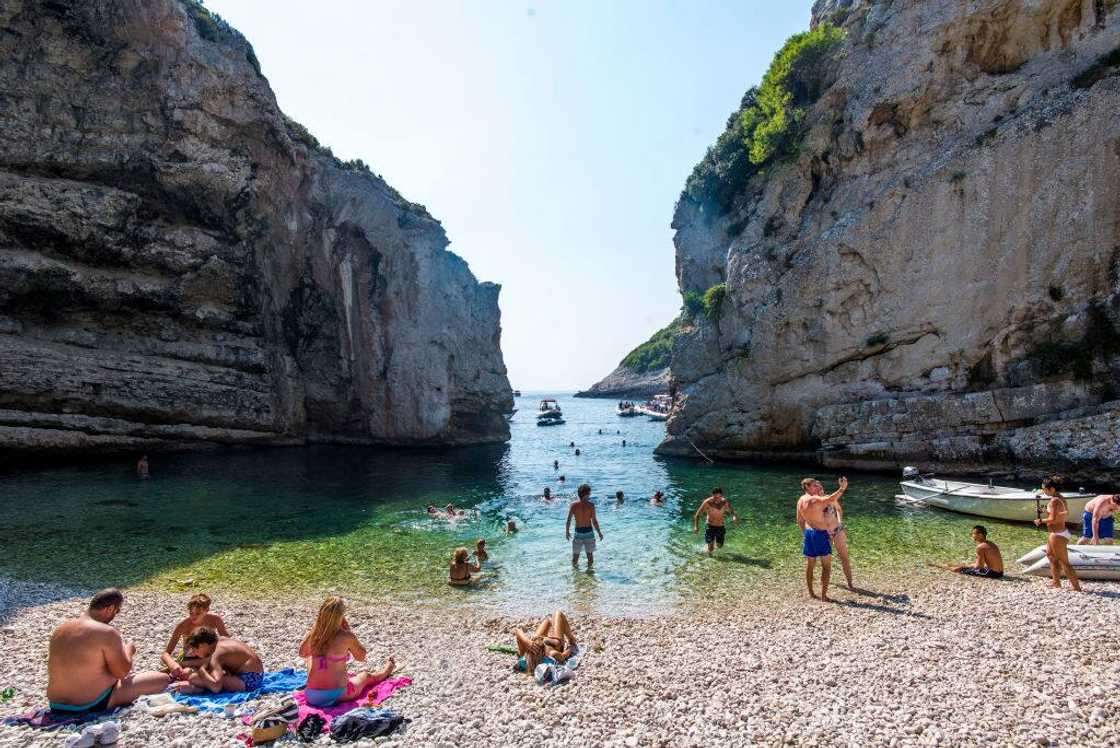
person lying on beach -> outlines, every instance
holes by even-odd
[[[116,588],[108,588],[94,595],[85,611],[78,618],[64,622],[52,632],[49,643],[47,668],[48,672],[47,697],[52,711],[74,716],[96,713],[130,704],[142,695],[155,694],[165,690],[171,678],[162,672],[131,673],[136,648],[132,642],[126,643],[117,629],[109,625],[119,612],[124,602],[124,595]]]
[[[825,528],[828,530],[831,543],[840,559],[842,568],[849,590],[855,591],[848,549],[846,532],[843,522],[843,509],[838,495],[835,500],[825,508],[824,515]],[[812,483],[803,487],[806,493],[811,496],[822,496],[824,488],[820,481],[813,479]]]
[[[220,636],[230,636],[221,617],[209,612],[211,600],[207,594],[197,594],[187,602],[188,616],[175,627],[165,650],[161,655],[161,660],[174,680],[185,680],[188,676],[186,669],[196,669],[205,664],[205,659],[194,655],[191,651],[185,648],[181,656],[177,659],[174,654],[180,640],[184,640],[194,629],[203,626],[214,629]]]
[[[347,663],[351,656],[358,662],[366,662],[367,651],[351,630],[345,616],[345,603],[340,597],[330,596],[321,605],[313,627],[300,645],[298,656],[309,659],[307,684],[303,690],[308,704],[315,707],[329,707],[341,701],[352,700],[359,696],[367,686],[378,684],[390,676],[395,668],[394,658],[390,656],[381,670],[375,673],[364,669],[352,676],[348,674]]]
[[[950,567],[952,571],[972,576],[999,579],[1004,576],[1004,567],[1001,553],[999,548],[995,543],[988,540],[986,527],[977,524],[971,531],[970,536],[976,544],[976,550],[977,554],[975,563],[971,565],[959,565]]]
[[[1082,536],[1078,539],[1078,544],[1111,545],[1114,541],[1114,514],[1120,507],[1120,494],[1112,495],[1099,495],[1086,503],[1083,515],[1083,521]]]
[[[712,490],[712,494],[702,502],[694,515],[694,535],[699,533],[699,518],[702,513],[706,516],[705,542],[707,547],[707,555],[711,555],[716,547],[723,548],[726,530],[724,516],[725,512],[730,512],[734,523],[738,524],[738,517],[728,500],[724,498],[722,488],[717,487]]]
[[[449,570],[449,583],[458,586],[463,586],[468,585],[472,582],[471,573],[473,572],[478,573],[481,569],[480,565],[470,563],[468,548],[460,547],[453,552]]]
[[[844,476],[838,480],[838,490],[824,497],[818,492],[810,494],[810,489],[819,482],[814,478],[804,478],[801,483],[804,492],[797,502],[796,509],[796,522],[803,532],[803,554],[806,559],[806,583],[810,597],[818,598],[813,589],[814,566],[818,560],[821,566],[821,590],[820,599],[826,602],[830,601],[827,595],[831,570],[831,542],[829,530],[830,525],[827,516],[835,512],[834,504],[846,490],[848,482]]]
[[[654,492],[654,494],[649,503],[660,506],[664,504],[664,497],[662,492],[659,490]]]
[[[1063,571],[1070,582],[1071,590],[1080,591],[1080,583],[1068,557],[1068,545],[1072,537],[1067,527],[1069,515],[1068,504],[1059,491],[1062,481],[1061,476],[1051,476],[1042,482],[1041,490],[1049,498],[1046,517],[1037,518],[1033,523],[1037,526],[1046,525],[1049,531],[1046,554],[1049,561],[1052,580],[1050,586],[1054,588],[1061,588],[1061,576]]]
[[[596,549],[595,532],[602,541],[603,536],[596,517],[595,506],[590,501],[591,488],[589,484],[581,484],[577,491],[577,500],[570,505],[565,527],[565,538],[572,541],[572,567],[577,569],[580,550],[584,551],[587,558],[587,566],[589,570],[593,565],[593,554]],[[571,532],[571,525],[574,518],[576,526],[574,538]]]
[[[551,501],[553,497],[552,496],[551,491],[549,487],[544,487],[542,496],[540,497],[542,501]]]
[[[568,620],[562,611],[558,610],[550,616],[543,619],[531,637],[519,629],[513,629],[519,659],[514,669],[519,672],[523,672],[532,675],[539,664],[562,664],[568,660],[577,644]]]
[[[201,626],[193,630],[186,639],[185,646],[206,660],[206,664],[193,671],[189,678],[175,683],[172,688],[186,694],[256,691],[263,684],[263,665],[257,653],[245,643],[228,637],[220,637],[214,629]]]
[[[486,540],[479,538],[476,542],[475,558],[478,566],[480,567],[488,561],[489,557],[486,548]]]

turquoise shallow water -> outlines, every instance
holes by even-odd
[[[246,593],[337,591],[349,595],[446,604],[467,602],[522,614],[557,606],[625,615],[659,611],[700,595],[737,595],[800,574],[800,540],[792,512],[805,468],[709,464],[699,460],[665,460],[652,456],[665,425],[642,418],[618,419],[613,402],[559,396],[567,424],[551,428],[537,428],[533,412],[541,395],[518,398],[509,445],[444,451],[373,450],[327,447],[189,455],[153,455],[151,481],[137,481],[128,462],[3,474],[0,571],[31,579],[95,586],[114,584]],[[945,562],[970,558],[972,518],[898,505],[894,477],[857,475],[844,502],[855,571],[905,571],[927,561]],[[606,539],[599,546],[594,573],[572,571],[563,527],[568,505],[581,481],[591,483]],[[691,514],[713,485],[722,485],[743,521],[729,530],[727,546],[712,560],[700,555],[702,537],[691,533]],[[484,536],[497,567],[473,590],[445,585],[449,555],[456,545],[472,545]],[[987,521],[1008,560],[1042,541],[1031,528]],[[428,518],[425,505],[452,503],[470,513],[456,522]],[[647,502],[656,488],[666,492],[667,506],[656,508]],[[550,504],[537,500],[546,485],[561,497]],[[509,517],[522,529],[508,538],[501,531]],[[627,497],[620,507],[612,498],[618,489]],[[816,471],[830,487],[837,476]],[[578,458],[568,446],[573,440],[583,452]]]

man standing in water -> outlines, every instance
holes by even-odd
[[[730,512],[734,522],[738,524],[738,518],[729,501],[724,498],[721,486],[712,489],[712,494],[702,502],[694,515],[694,533],[699,533],[699,518],[702,513],[706,514],[705,542],[707,546],[707,554],[711,556],[716,546],[723,548],[726,530],[724,516],[725,512]]]
[[[586,553],[588,570],[593,566],[593,554],[596,548],[595,533],[602,540],[603,536],[596,517],[595,506],[590,501],[591,486],[587,484],[581,484],[577,491],[578,499],[570,505],[565,528],[566,536],[572,543],[572,568],[578,568],[578,560],[581,549]],[[574,517],[576,525],[574,539],[571,532],[571,525]]]
[[[829,601],[827,594],[831,570],[831,549],[828,514],[835,514],[835,503],[844,493],[848,484],[846,477],[841,477],[838,482],[838,490],[827,496],[821,496],[819,488],[815,493],[811,492],[815,486],[821,485],[813,478],[804,478],[801,483],[805,492],[798,500],[796,510],[796,522],[803,532],[803,554],[806,558],[806,582],[810,597],[817,598],[813,590],[814,565],[819,558],[821,566],[821,601]]]

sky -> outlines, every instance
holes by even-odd
[[[675,203],[690,172],[722,130],[745,90],[758,82],[784,39],[808,27],[811,0],[521,0],[205,0],[207,5],[248,37],[282,108],[343,159],[361,158],[408,199],[425,205],[446,229],[453,250],[468,262],[477,279],[501,283],[502,350],[515,389],[584,389],[610,372],[625,354],[675,317],[680,307],[670,224]]]

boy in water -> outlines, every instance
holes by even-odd
[[[725,512],[730,512],[734,523],[738,524],[738,518],[729,501],[724,498],[721,486],[712,489],[712,494],[702,502],[694,515],[694,533],[699,534],[699,518],[702,513],[706,515],[705,541],[708,555],[712,555],[716,547],[723,548],[726,530],[724,516]]]
[[[804,492],[797,502],[796,509],[796,522],[803,532],[803,554],[806,558],[806,582],[810,597],[817,598],[813,590],[814,568],[818,558],[821,566],[821,589],[820,600],[827,602],[831,601],[827,595],[831,569],[830,517],[836,515],[835,503],[847,489],[848,481],[844,476],[838,480],[838,490],[825,497],[812,490],[819,482],[814,478],[804,478],[801,483]]]
[[[977,554],[975,563],[971,565],[960,565],[951,567],[952,571],[972,576],[998,579],[1004,577],[1004,569],[1002,557],[998,546],[987,539],[987,529],[981,525],[975,525],[970,534],[976,545]]]
[[[595,533],[602,540],[603,536],[596,517],[595,506],[589,501],[591,489],[589,484],[581,484],[577,491],[578,500],[570,505],[565,528],[566,539],[571,540],[572,544],[572,567],[577,569],[579,556],[581,549],[586,553],[588,570],[593,566],[593,555],[596,548]],[[571,532],[571,525],[574,517],[576,526],[574,538]]]
[[[200,667],[187,679],[174,684],[173,688],[185,694],[197,694],[207,690],[213,693],[255,691],[263,685],[263,666],[257,654],[245,643],[226,637],[220,637],[214,629],[200,626],[191,632],[185,644],[207,663]]]
[[[475,554],[477,563],[480,567],[488,561],[488,554],[486,550],[486,540],[479,538],[476,543],[476,550]]]
[[[161,655],[161,660],[175,680],[185,680],[188,669],[196,669],[205,664],[205,658],[195,654],[184,642],[184,650],[181,658],[175,660],[174,653],[180,639],[185,640],[192,631],[199,627],[213,628],[220,636],[230,636],[221,617],[209,612],[211,605],[211,598],[203,593],[192,596],[188,602],[188,616],[175,626],[165,651]]]
[[[543,493],[540,500],[548,502],[552,500],[552,496],[550,488],[546,486],[543,490]]]

